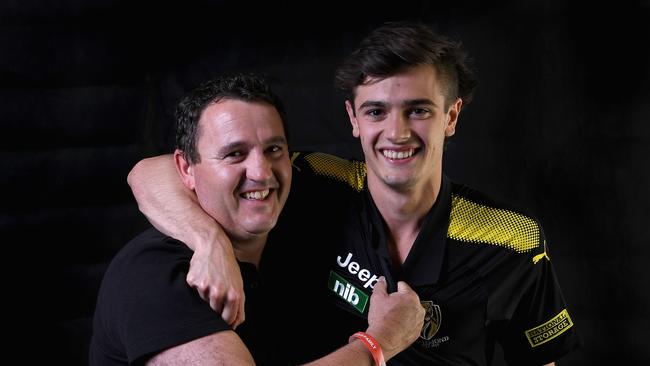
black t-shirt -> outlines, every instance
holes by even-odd
[[[507,361],[512,365],[541,364],[554,361],[579,345],[579,339],[563,298],[548,253],[546,239],[539,222],[468,187],[444,179],[438,199],[424,219],[420,233],[401,268],[395,268],[391,263],[386,244],[385,225],[367,189],[365,164],[318,153],[304,154],[295,153],[292,159],[294,175],[290,198],[273,235],[284,240],[285,262],[275,261],[294,294],[306,294],[301,297],[293,296],[303,304],[295,311],[301,321],[293,333],[310,334],[296,343],[304,355],[293,360],[304,362],[346,343],[351,333],[366,329],[370,295],[378,276],[385,276],[390,289],[395,289],[397,281],[404,280],[417,292],[427,313],[421,335],[414,344],[389,362],[393,365],[439,364],[444,365],[490,365],[496,341],[501,344]]]
[[[93,334],[90,350],[90,365],[111,365],[142,364],[152,356],[166,349],[230,328],[185,281],[192,253],[183,243],[166,236],[152,228],[132,240],[117,254],[108,268],[101,285],[94,317]],[[272,356],[263,330],[269,328],[262,324],[264,317],[262,281],[255,267],[248,263],[239,263],[245,286],[247,321],[236,330],[259,364],[272,363]]]

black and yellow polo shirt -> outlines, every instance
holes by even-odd
[[[548,254],[546,239],[539,222],[468,187],[454,183],[444,176],[438,199],[424,219],[420,233],[401,268],[393,267],[387,248],[385,225],[367,189],[365,164],[319,153],[293,154],[294,179],[288,204],[282,215],[278,231],[295,258],[303,258],[292,263],[291,268],[301,274],[302,283],[295,286],[319,293],[311,295],[305,322],[301,326],[317,328],[315,342],[321,344],[344,343],[352,332],[366,329],[370,295],[379,276],[385,276],[390,290],[401,280],[406,281],[418,294],[427,313],[418,341],[388,363],[395,365],[490,365],[496,341],[501,344],[507,361],[513,365],[543,364],[557,359],[577,346],[579,342],[572,319],[563,298]],[[290,233],[302,232],[298,239]]]

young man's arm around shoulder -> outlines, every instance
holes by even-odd
[[[243,282],[230,240],[217,223],[201,209],[195,194],[183,185],[174,166],[173,156],[169,154],[145,159],[138,162],[130,172],[127,179],[141,211],[156,229],[187,244],[195,253],[192,258],[190,268],[186,279],[189,285],[196,289],[203,300],[209,302],[210,306],[229,324],[235,327],[245,321]]]

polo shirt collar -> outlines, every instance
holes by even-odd
[[[412,286],[435,284],[439,281],[442,270],[446,247],[446,239],[451,208],[451,184],[448,178],[443,174],[440,192],[436,201],[425,217],[420,231],[400,271],[398,271],[390,265],[391,262],[387,246],[387,231],[384,221],[371,196],[369,190],[365,189],[366,210],[370,219],[366,230],[373,248],[379,256],[383,257],[385,265],[384,273],[390,273],[393,279],[386,278],[390,289],[397,280],[405,280]]]

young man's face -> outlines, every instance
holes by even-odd
[[[210,105],[203,111],[199,124],[197,147],[201,162],[181,169],[182,175],[184,169],[187,173],[183,180],[189,188],[195,189],[199,202],[205,211],[219,222],[233,240],[246,240],[265,235],[273,228],[288,196],[291,179],[291,170],[285,135],[280,115],[272,105],[259,102],[254,103],[226,99]]]
[[[442,154],[444,139],[454,134],[457,117],[462,103],[459,99],[453,103],[448,110],[444,109],[445,100],[441,83],[437,73],[432,66],[417,66],[391,77],[380,80],[367,79],[366,83],[357,87],[354,102],[355,114],[351,102],[346,101],[346,106],[353,130],[353,136],[360,138],[368,169],[369,184],[383,184],[395,190],[402,191],[415,189],[421,184],[427,184],[441,179]]]

